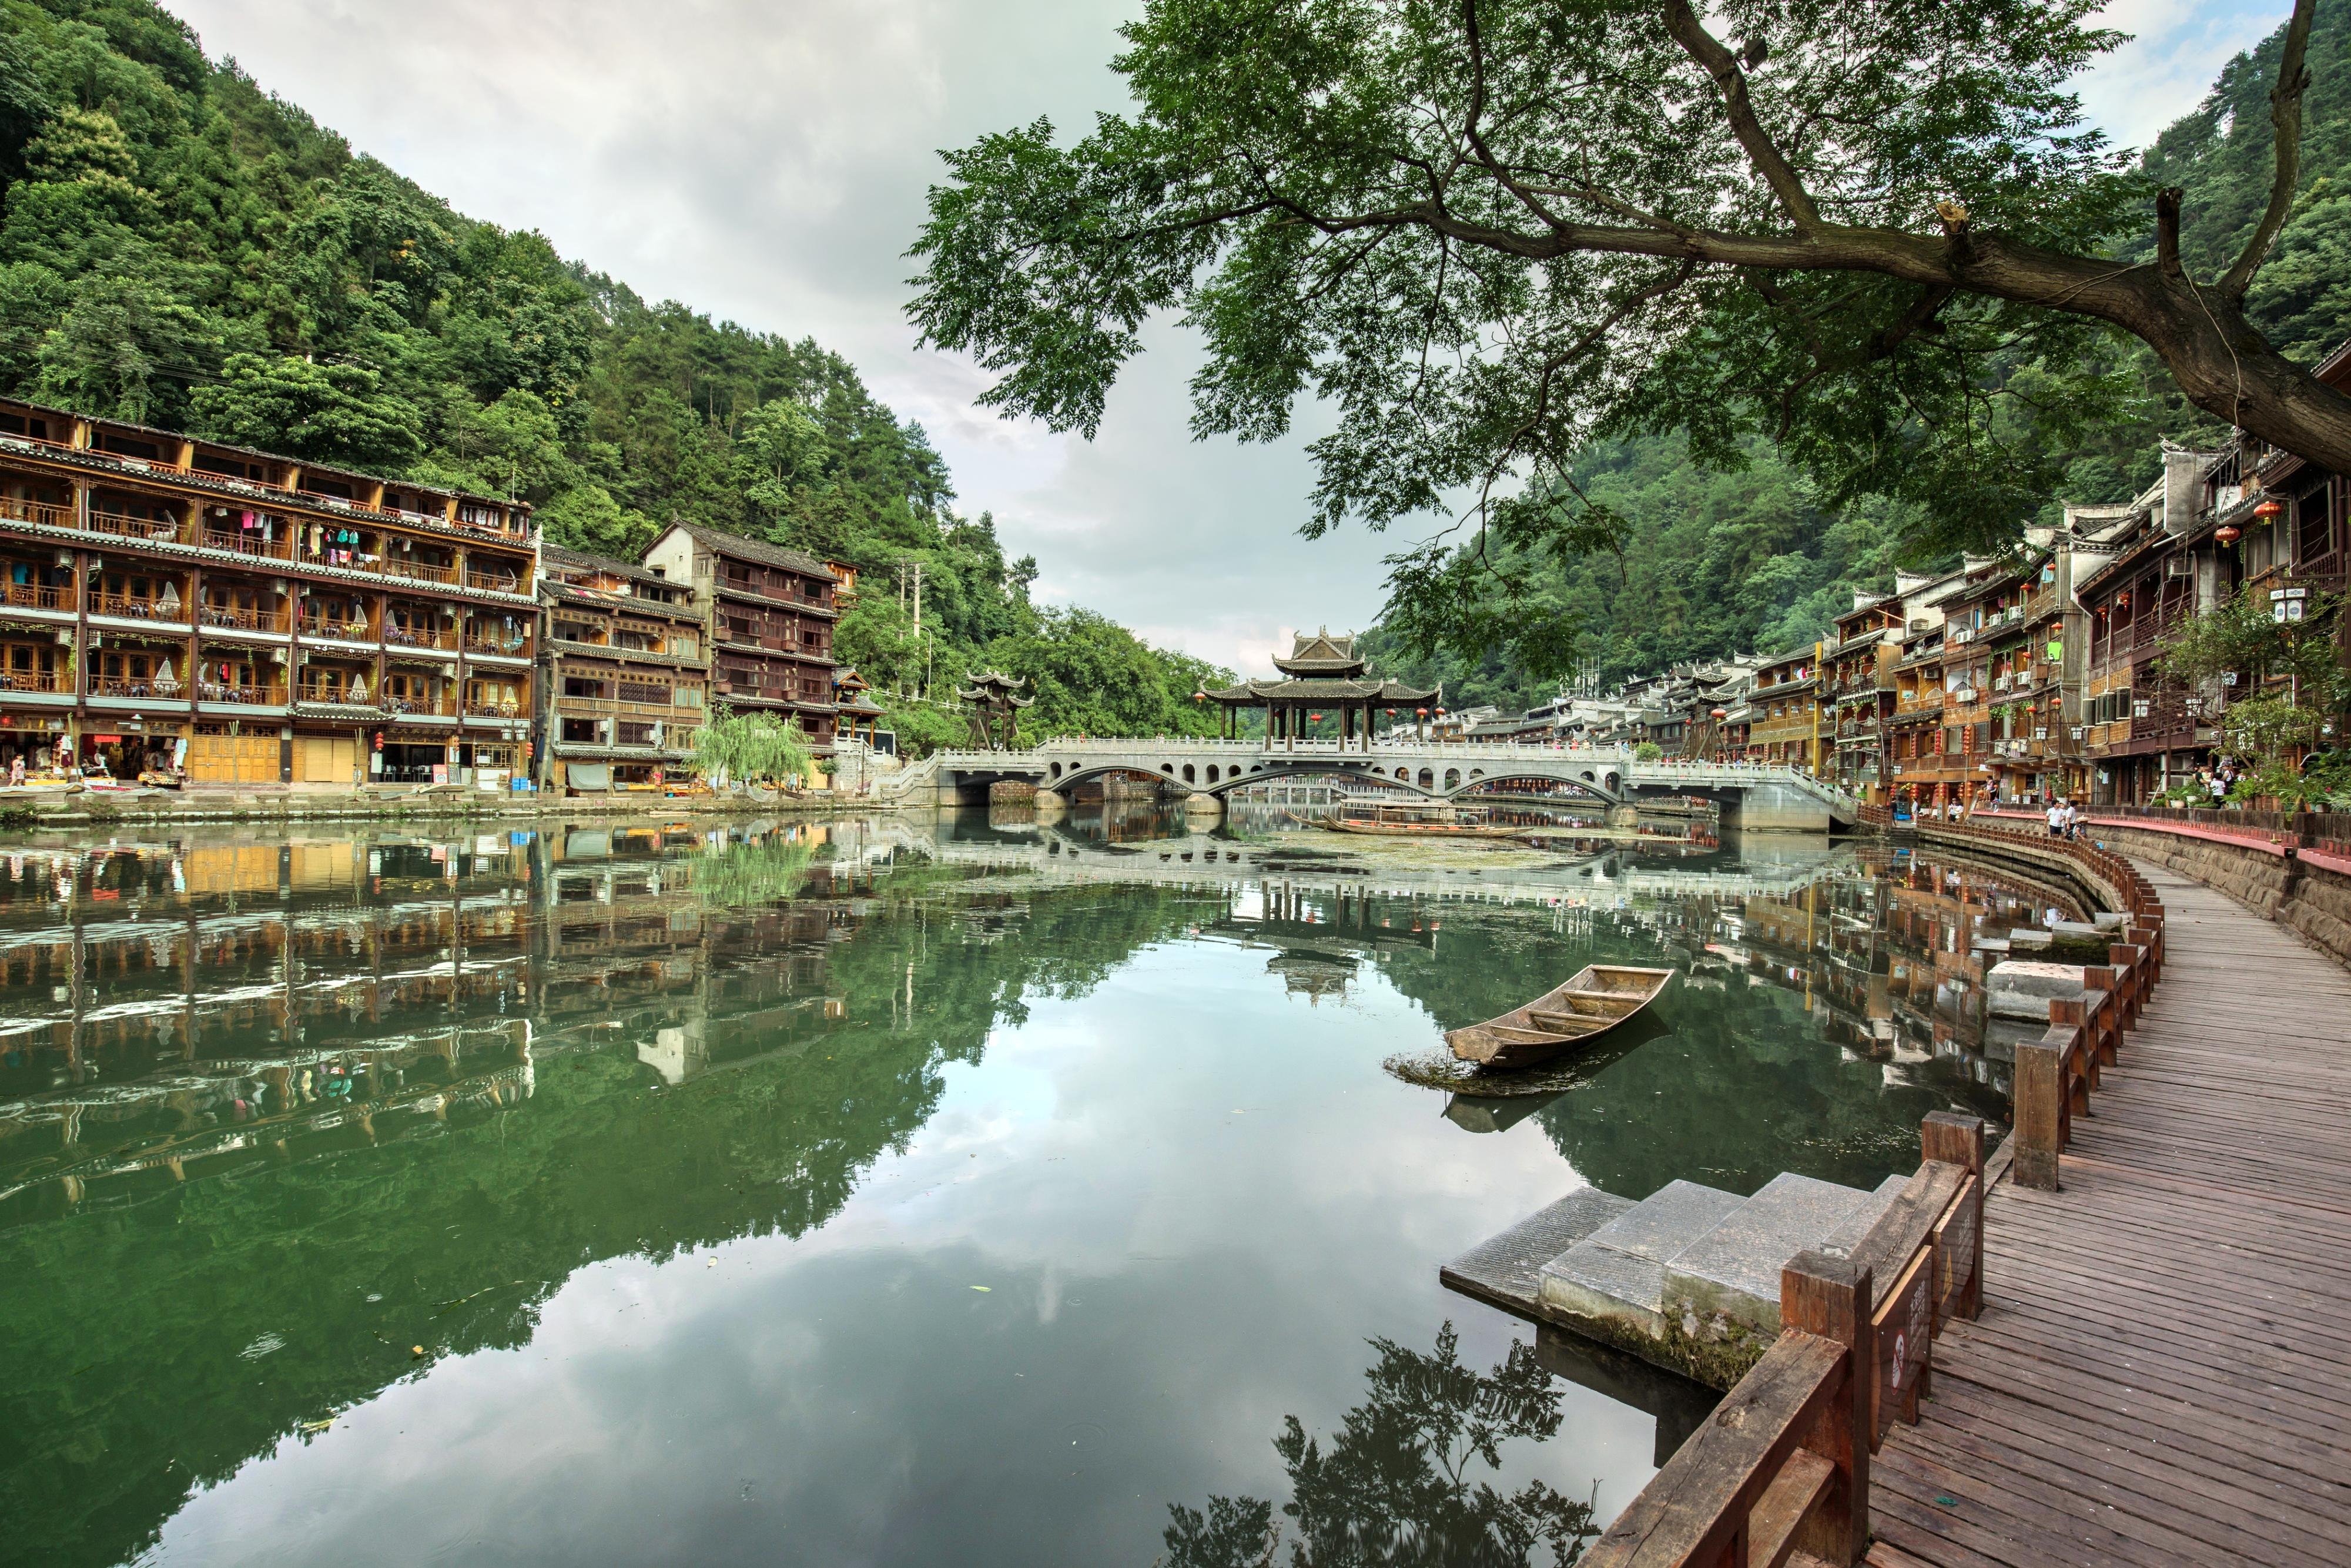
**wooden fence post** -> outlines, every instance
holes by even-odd
[[[2044,1191],[2059,1191],[2058,1159],[2064,1146],[2067,1113],[2064,1034],[2060,1026],[2053,1025],[2041,1040],[2017,1044],[2012,1072],[2013,1124],[2015,1144],[2012,1180],[2020,1186]]]
[[[1877,1364],[1872,1319],[1874,1291],[1870,1268],[1809,1249],[1782,1266],[1782,1327],[1811,1333],[1847,1346],[1846,1385],[1831,1399],[1802,1446],[1832,1464],[1839,1481],[1812,1511],[1796,1535],[1797,1546],[1838,1568],[1858,1564],[1869,1542],[1869,1472],[1873,1431],[1871,1395]]]
[[[1982,1300],[1982,1235],[1983,1176],[1986,1156],[1987,1124],[1982,1118],[1953,1112],[1931,1112],[1922,1123],[1922,1155],[1926,1161],[1938,1161],[1963,1166],[1973,1179],[1970,1223],[1967,1225],[1966,1256],[1950,1260],[1949,1267],[1967,1269],[1969,1282],[1950,1306],[1950,1315],[1971,1320],[1980,1314]]]
[[[2060,1087],[2068,1115],[2068,1132],[2072,1116],[2090,1114],[2089,1092],[2097,1087],[2102,1055],[2097,1047],[2097,1019],[2104,998],[2095,992],[2085,998],[2051,998],[2049,1005],[2051,1023],[2075,1030],[2080,1039],[2079,1055],[2070,1052],[2061,1063]]]

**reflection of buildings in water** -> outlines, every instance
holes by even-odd
[[[2072,908],[2071,897],[1978,867],[1913,856],[1817,881],[1793,894],[1749,897],[1722,925],[1714,951],[1726,963],[1736,954],[1752,982],[1800,992],[1824,1036],[1849,1051],[1882,1061],[1889,1085],[1930,1082],[1932,1072],[1953,1071],[2004,1094],[2011,1052],[1987,1020],[1980,939],[2037,922],[2049,899]]]
[[[0,1214],[20,1217],[86,1201],[127,1201],[183,1179],[413,1135],[458,1115],[508,1107],[530,1092],[534,1061],[549,1051],[646,1038],[643,1058],[671,1082],[820,1031],[841,1009],[825,996],[829,944],[856,926],[875,869],[862,861],[810,869],[796,902],[739,910],[705,907],[695,882],[739,835],[658,828],[633,831],[480,835],[442,843],[400,840],[25,851],[0,863]]]
[[[1268,972],[1281,977],[1287,994],[1305,996],[1312,1006],[1324,997],[1343,998],[1361,961],[1350,954],[1316,951],[1301,947],[1286,947],[1277,951],[1267,962]]]

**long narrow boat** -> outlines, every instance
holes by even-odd
[[[1334,819],[1325,819],[1315,824],[1330,831],[1364,835],[1424,838],[1465,838],[1486,839],[1524,837],[1525,830],[1513,827],[1452,823],[1424,823]]]
[[[1641,1012],[1662,991],[1675,969],[1591,964],[1541,998],[1482,1023],[1447,1032],[1447,1040],[1457,1058],[1498,1070],[1533,1066],[1568,1051],[1586,1048]]]

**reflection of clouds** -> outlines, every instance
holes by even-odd
[[[1522,1328],[1441,1291],[1435,1264],[1501,1222],[1493,1194],[1549,1196],[1574,1179],[1540,1135],[1470,1137],[1440,1119],[1441,1096],[1391,1082],[1377,1062],[1433,1028],[1419,1008],[1367,968],[1361,1010],[1337,1017],[1285,1010],[1259,947],[1206,942],[1146,947],[1081,998],[1030,998],[1027,1025],[998,1030],[979,1065],[948,1064],[940,1112],[900,1152],[885,1155],[835,1220],[801,1239],[745,1238],[662,1263],[625,1258],[581,1269],[544,1303],[528,1344],[440,1362],[344,1417],[331,1432],[242,1471],[193,1500],[165,1528],[164,1549],[197,1562],[302,1552],[328,1537],[353,1564],[412,1561],[434,1549],[482,1563],[868,1561],[1142,1562],[1155,1550],[1167,1501],[1280,1485],[1270,1438],[1289,1414],[1327,1432],[1361,1396],[1365,1339],[1378,1333],[1426,1341],[1447,1316],[1462,1322],[1465,1354],[1497,1361]],[[1570,1388],[1568,1427],[1510,1463],[1580,1497],[1598,1469],[1624,1496],[1646,1477],[1650,1419]]]

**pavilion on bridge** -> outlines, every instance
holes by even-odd
[[[1267,746],[1295,749],[1302,715],[1309,723],[1319,721],[1324,710],[1337,713],[1342,749],[1354,743],[1368,751],[1373,731],[1373,710],[1383,709],[1393,718],[1399,708],[1414,709],[1418,732],[1425,738],[1428,706],[1437,695],[1436,689],[1416,689],[1389,679],[1364,678],[1365,663],[1355,652],[1353,635],[1332,636],[1325,628],[1314,634],[1297,633],[1291,655],[1272,661],[1286,679],[1272,681],[1247,681],[1236,687],[1208,690],[1202,695],[1221,706],[1225,737],[1236,737],[1239,711],[1259,706],[1265,709]]]

